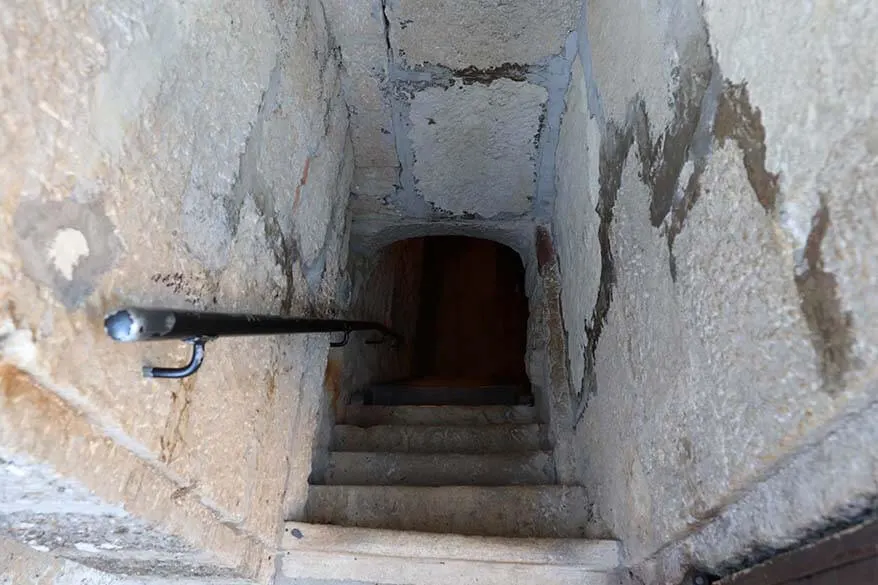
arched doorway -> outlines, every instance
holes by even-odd
[[[373,383],[363,392],[366,404],[512,404],[533,403],[525,365],[527,338],[528,300],[525,291],[525,271],[520,256],[509,247],[489,240],[459,236],[430,236],[400,241],[390,246],[406,250],[407,263],[393,262],[396,281],[419,280],[413,294],[394,297],[392,313],[415,319],[407,328],[411,333],[407,342],[408,375],[404,378]]]

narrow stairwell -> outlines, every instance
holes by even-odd
[[[288,523],[284,540],[283,575],[293,579],[346,580],[402,584],[476,583],[506,585],[520,583],[579,584],[608,583],[620,560],[616,541],[588,540],[595,530],[590,526],[586,496],[582,487],[557,485],[551,448],[534,406],[403,405],[399,406],[350,405],[334,429],[327,466],[321,475],[312,479],[307,507],[308,524]]]

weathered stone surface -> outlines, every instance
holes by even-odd
[[[586,450],[613,437],[619,449],[589,459],[599,499],[606,502],[607,520],[634,543],[644,543],[644,552],[673,538],[688,525],[705,520],[723,506],[732,493],[754,481],[763,468],[787,449],[782,445],[830,413],[831,401],[815,392],[818,383],[792,278],[792,256],[775,238],[770,221],[746,183],[746,175],[735,151],[721,150],[711,160],[702,179],[702,193],[674,247],[678,255],[678,276],[675,288],[667,268],[667,245],[648,223],[646,188],[636,176],[636,160],[628,157],[614,213],[611,243],[615,261],[616,282],[612,303],[596,356],[597,394],[591,398],[582,423]],[[627,510],[619,516],[621,487],[620,480],[629,485]],[[721,231],[714,228],[720,217],[727,228]],[[737,290],[733,309],[727,294]],[[632,427],[618,426],[624,420]]]
[[[584,489],[579,487],[555,486],[516,486],[494,487],[464,486],[426,487],[390,486],[314,486],[309,495],[309,518],[312,523],[469,535],[538,538],[569,538],[600,537],[587,510],[588,505]]]
[[[355,175],[392,176],[392,181],[366,184],[355,178],[352,190],[357,194],[384,197],[394,192],[393,184],[399,172],[399,160],[396,150],[389,85],[389,66],[383,7],[379,0],[364,2],[350,2],[343,0],[326,0],[325,10],[330,32],[339,49],[342,63],[342,83],[345,99],[350,115],[351,137],[356,168]]]
[[[579,392],[583,386],[584,362],[587,341],[585,325],[591,321],[593,302],[597,297],[601,268],[600,245],[598,238],[599,216],[597,212],[599,189],[600,127],[589,113],[584,76],[581,61],[578,57],[573,65],[571,81],[566,100],[566,111],[563,119],[557,153],[557,195],[554,212],[553,229],[560,268],[565,329],[569,356],[570,382],[574,391]]]
[[[830,525],[840,527],[863,520],[862,510],[873,507],[878,487],[878,453],[875,448],[878,443],[878,409],[874,405],[857,414],[847,417],[819,442],[808,446],[785,462],[773,473],[720,513],[714,521],[662,552],[654,561],[640,568],[639,572],[649,581],[660,583],[674,583],[679,581],[682,568],[691,563],[713,568],[718,573],[726,573],[761,562],[776,553],[820,537]]]
[[[426,0],[389,1],[385,9],[390,27],[390,39],[397,58],[411,66],[429,64],[437,64],[456,70],[471,67],[478,69],[492,69],[508,64],[531,64],[562,51],[567,34],[575,28],[580,4],[573,0],[542,0],[535,2],[516,2],[504,3],[491,0],[475,0],[434,2]]]
[[[322,483],[333,485],[374,485],[427,486],[460,485],[502,486],[511,485],[550,485],[554,483],[554,471],[550,452],[535,451],[530,453],[494,454],[461,454],[449,452],[437,454],[395,453],[331,452]]]
[[[699,8],[695,2],[686,1],[659,3],[626,4],[605,0],[586,3],[585,30],[580,30],[580,41],[587,39],[589,66],[600,94],[600,100],[607,120],[620,124],[624,122],[631,100],[642,100],[649,117],[651,134],[654,140],[673,119],[675,92],[683,77],[681,71],[687,68],[691,43],[704,34]]]
[[[300,312],[331,306],[347,251],[346,213],[352,164],[338,62],[319,1],[252,2],[90,3],[11,4],[1,24],[0,92],[4,97],[0,119],[0,304],[4,449],[11,454],[26,454],[93,491],[96,498],[211,554],[213,564],[249,577],[266,580],[274,570],[270,552],[279,533],[283,501],[295,496],[303,506],[313,438],[323,403],[321,384],[327,349],[326,336],[213,341],[199,375],[183,382],[143,380],[139,371],[143,362],[164,364],[186,359],[183,345],[120,345],[109,342],[102,329],[103,314],[122,303],[235,310]]]
[[[361,427],[346,425],[336,425],[333,430],[332,449],[336,451],[367,452],[443,453],[511,453],[540,450],[548,447],[544,428],[535,424],[523,425],[495,425],[464,427],[387,426]]]
[[[878,29],[878,12],[871,2],[858,0],[837,11],[822,5],[804,11],[797,5],[784,3],[767,6],[749,1],[732,7],[719,2],[706,2],[704,16],[710,28],[711,39],[724,75],[735,83],[745,82],[752,102],[761,110],[766,136],[766,166],[781,175],[783,225],[799,247],[803,247],[825,186],[820,179],[831,155],[838,161],[839,156],[853,162],[841,145],[869,144],[878,113],[875,107],[878,91],[873,78],[864,73],[875,69],[878,58],[872,48]],[[857,179],[848,173],[835,184],[829,204],[846,208]],[[783,18],[787,10],[796,10],[796,18]],[[761,57],[770,52],[777,57],[766,63]]]
[[[439,208],[459,214],[475,214],[488,218],[501,214],[520,214],[528,211],[534,192],[535,180],[536,136],[540,128],[540,118],[548,95],[544,88],[524,82],[498,80],[488,85],[459,83],[447,89],[431,88],[417,94],[412,101],[410,115],[412,127],[410,135],[415,155],[414,174],[418,190],[424,198]]]
[[[662,548],[660,575],[648,575],[647,582],[679,582],[685,562],[727,570],[771,549],[792,545],[830,523],[846,522],[872,503],[874,455],[866,448],[847,474],[843,445],[853,444],[852,419],[870,420],[875,391],[875,285],[874,229],[876,207],[869,197],[878,172],[873,141],[875,86],[860,75],[875,64],[869,42],[876,30],[876,11],[862,3],[823,16],[819,9],[782,20],[794,7],[706,4],[706,25],[695,2],[636,7],[590,2],[579,37],[588,107],[570,119],[577,96],[570,90],[558,154],[558,203],[568,196],[565,185],[587,183],[591,167],[569,168],[569,129],[596,117],[601,141],[599,210],[600,274],[598,301],[581,310],[564,280],[562,298],[574,399],[552,394],[553,425],[560,476],[582,478],[606,523],[624,541],[635,562]],[[584,215],[567,216],[556,206],[554,232],[564,279],[565,240],[594,224]],[[585,372],[593,371],[593,392],[576,401],[581,346],[569,328],[586,325],[586,340],[596,341],[593,366],[586,346]],[[587,127],[576,149],[576,156],[588,156]],[[564,445],[564,423],[576,425],[571,445]],[[764,54],[779,52],[782,57],[764,67]],[[716,52],[707,53],[706,32]]]

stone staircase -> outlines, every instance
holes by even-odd
[[[552,452],[533,406],[379,406],[351,405],[334,429],[328,462],[320,476],[312,478],[307,508],[308,524],[289,523],[285,532],[282,574],[286,579],[408,584],[491,583],[601,584],[610,582],[612,570],[620,564],[616,541],[586,540],[592,533],[585,494],[581,487],[556,485]]]

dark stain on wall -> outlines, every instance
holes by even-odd
[[[734,140],[743,152],[745,166],[749,181],[761,205],[769,214],[774,211],[779,190],[778,175],[768,172],[765,167],[766,148],[765,143],[765,130],[762,124],[760,110],[751,106],[746,84],[733,84],[726,80],[715,117],[714,133],[722,146],[728,138]]]
[[[511,63],[505,63],[496,67],[484,69],[479,69],[472,66],[462,69],[452,71],[453,76],[458,78],[466,85],[477,83],[488,85],[499,79],[506,79],[516,81],[525,81],[528,71],[527,65]]]
[[[25,273],[32,279],[48,287],[59,302],[69,309],[80,307],[96,288],[102,275],[113,267],[121,250],[121,246],[115,234],[115,228],[98,203],[82,203],[69,199],[59,201],[26,200],[21,202],[13,220],[18,249]],[[77,258],[69,278],[58,270],[51,256],[54,241],[65,230],[74,230],[87,244],[87,251]]]
[[[598,233],[601,255],[601,272],[597,298],[590,321],[585,324],[586,340],[584,373],[577,416],[581,416],[587,406],[590,399],[597,391],[596,373],[594,367],[597,347],[612,301],[616,278],[613,254],[610,241],[610,235],[616,198],[620,187],[623,168],[630,149],[634,143],[634,134],[633,125],[629,123],[623,128],[611,123],[604,134],[600,150],[599,173],[599,199],[596,211],[600,218]],[[629,120],[639,115],[638,111],[643,112],[642,102],[629,109]]]
[[[675,115],[674,120],[661,137],[653,143],[649,135],[649,127],[645,119],[642,128],[643,138],[638,140],[643,168],[642,177],[651,190],[650,219],[654,227],[660,227],[674,204],[676,189],[683,166],[690,157],[690,147],[694,142],[701,115],[703,99],[710,80],[712,64],[708,58],[706,65],[689,69],[681,77],[681,82],[674,93]]]
[[[551,234],[549,230],[546,226],[537,226],[535,233],[535,246],[539,273],[543,275],[545,267],[555,262],[556,255]]]
[[[837,280],[833,274],[825,271],[820,247],[831,221],[827,204],[823,202],[814,216],[804,252],[807,268],[794,278],[801,301],[801,309],[809,328],[811,341],[818,358],[823,390],[832,396],[843,390],[845,374],[855,365],[852,350],[854,341],[852,315],[849,311],[843,311],[837,290]]]
[[[675,118],[662,137],[646,153],[641,148],[641,159],[647,161],[642,172],[645,181],[651,190],[650,219],[653,226],[658,227],[666,222],[666,235],[669,253],[669,269],[673,280],[676,281],[676,260],[673,250],[674,240],[683,228],[687,216],[700,195],[700,177],[705,167],[712,137],[712,128],[720,75],[717,67],[706,45],[700,49],[692,49],[697,55],[692,66],[681,75],[681,83],[674,93],[675,99]],[[693,171],[685,185],[680,185],[680,176],[687,160],[693,163]],[[643,144],[650,144],[648,135]]]

